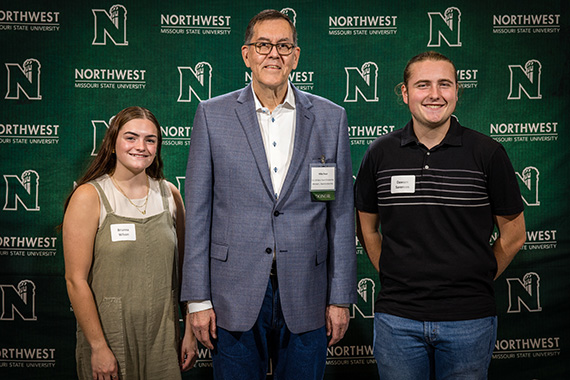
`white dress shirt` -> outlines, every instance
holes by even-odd
[[[296,121],[295,95],[289,82],[287,92],[284,102],[276,107],[271,113],[267,108],[262,105],[252,88],[256,111],[267,160],[275,197],[277,199],[281,191],[288,170],[290,165],[293,151]],[[209,309],[213,307],[210,300],[205,300],[201,301],[188,301],[187,306],[187,313],[193,313]]]
[[[271,177],[275,197],[278,198],[290,165],[293,151],[296,120],[295,96],[290,84],[288,82],[288,90],[284,102],[276,107],[271,113],[268,108],[263,106],[253,91],[257,115]]]

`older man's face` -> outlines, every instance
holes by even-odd
[[[297,66],[300,53],[300,49],[296,46],[290,55],[280,55],[274,46],[267,55],[262,55],[257,53],[253,45],[247,46],[242,46],[242,55],[245,65],[252,70],[252,80],[254,89],[268,89],[275,90],[287,85],[289,75]],[[253,36],[250,42],[268,42],[273,44],[280,43],[294,43],[292,30],[289,24],[286,20],[279,19],[262,21],[254,26]]]

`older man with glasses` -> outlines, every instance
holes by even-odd
[[[274,10],[265,10],[249,21],[241,51],[244,63],[252,71],[252,82],[246,88],[199,103],[195,116],[186,177],[186,202],[187,210],[185,256],[182,286],[182,301],[188,301],[188,321],[200,342],[212,350],[214,379],[265,379],[270,359],[275,379],[323,379],[327,345],[335,344],[344,336],[349,324],[348,305],[356,301],[356,265],[352,179],[352,171],[345,110],[326,99],[300,91],[288,81],[289,74],[297,67],[300,54],[295,26],[286,15]]]

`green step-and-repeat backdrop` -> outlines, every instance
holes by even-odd
[[[454,60],[463,91],[455,114],[463,125],[476,129],[502,143],[512,160],[526,208],[527,242],[505,273],[496,282],[499,328],[489,379],[554,380],[570,378],[569,290],[570,286],[570,244],[568,219],[570,91],[570,8],[568,0],[450,1],[397,0],[307,1],[183,1],[133,0],[61,1],[19,0],[0,3],[0,379],[74,379],[75,319],[66,293],[61,235],[55,228],[62,220],[63,201],[96,152],[112,115],[125,107],[137,104],[151,109],[161,123],[166,177],[183,190],[186,162],[195,108],[200,101],[243,87],[252,79],[239,54],[248,20],[260,10],[272,7],[288,14],[298,27],[301,62],[289,78],[298,88],[330,99],[347,109],[354,175],[368,145],[377,137],[404,126],[411,114],[394,92],[408,59],[424,50],[437,50]],[[377,379],[372,350],[373,302],[379,288],[377,276],[357,240],[359,303],[351,307],[352,321],[346,338],[328,350],[326,379]],[[210,353],[202,348],[196,368],[185,374],[184,379],[208,379],[211,375]]]

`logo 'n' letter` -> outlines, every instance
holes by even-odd
[[[6,63],[5,65],[7,69],[7,92],[4,99],[20,99],[20,94],[22,93],[30,100],[41,100],[42,98],[40,91],[40,73],[41,65],[38,60],[31,58],[25,61],[22,67],[15,63]]]
[[[106,121],[98,120],[92,120],[93,134],[92,149],[91,156],[95,156],[97,155],[104,136],[106,132],[109,127],[108,123]]]
[[[522,175],[517,172],[521,193],[522,198],[527,206],[539,206],[540,204],[538,194],[539,176],[539,172],[537,168],[533,167],[527,167],[522,171]]]
[[[508,313],[520,313],[522,309],[521,306],[523,306],[530,312],[538,312],[542,310],[540,303],[540,296],[539,292],[540,282],[540,278],[537,273],[532,272],[525,274],[522,281],[518,278],[508,278],[507,280],[509,300]]]
[[[177,102],[191,102],[192,94],[200,101],[208,99],[211,97],[211,86],[212,68],[208,62],[201,62],[196,65],[194,70],[190,67],[177,67],[180,74],[180,90]]]
[[[38,198],[39,176],[37,172],[33,170],[27,170],[22,174],[21,179],[16,175],[4,175],[4,179],[6,184],[6,195],[3,210],[8,211],[16,211],[19,203],[28,211],[39,211]]]
[[[441,47],[441,41],[444,40],[449,47],[458,47],[462,46],[460,35],[461,13],[459,9],[454,7],[446,8],[444,15],[436,12],[428,12],[428,16],[430,20],[430,37],[427,47]]]
[[[128,45],[126,34],[127,9],[122,5],[113,5],[110,9],[110,13],[103,9],[91,9],[94,16],[94,39],[91,45],[106,45],[107,41],[107,36],[116,45]]]
[[[510,90],[507,100],[515,100],[520,99],[523,91],[529,99],[540,99],[542,98],[540,86],[541,78],[541,69],[542,67],[540,62],[536,60],[530,60],[526,63],[524,68],[519,65],[509,65],[510,77]]]
[[[297,17],[295,10],[291,8],[285,8],[280,11],[280,12],[288,16],[291,21],[292,21],[293,25],[296,25],[296,15]]]
[[[12,285],[0,285],[1,303],[1,311],[0,320],[5,321],[14,321],[17,313],[24,321],[33,321],[37,320],[35,309],[35,284],[29,280],[23,280],[18,283],[17,289]]]
[[[358,284],[358,296],[359,294],[358,302],[351,307],[350,311],[350,318],[354,318],[357,311],[364,318],[374,318],[375,285],[374,281],[369,278],[365,278],[360,280]]]
[[[368,102],[376,102],[379,100],[377,94],[377,89],[378,67],[374,62],[367,62],[362,66],[361,70],[355,67],[345,67],[346,77],[347,77],[346,94],[344,102],[357,102],[358,94],[359,94]]]

